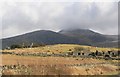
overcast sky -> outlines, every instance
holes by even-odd
[[[2,7],[0,11],[0,16],[2,16],[2,37],[9,37],[14,36],[28,32],[34,31],[37,30],[49,30],[56,31],[56,32],[63,29],[86,28],[105,34],[117,34],[118,32],[118,3],[116,2],[110,1],[112,2],[88,2],[90,1],[84,2],[71,1],[61,2],[54,2],[56,1],[50,2],[39,2],[35,1],[17,2],[18,1],[14,2],[10,1],[11,2],[3,2],[1,3]]]

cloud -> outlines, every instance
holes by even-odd
[[[9,3],[7,2],[3,2],[2,6],[2,10],[0,10],[4,12],[0,15],[2,15],[2,23],[3,29],[2,27],[3,33],[3,37],[8,37],[17,35],[32,31],[37,30],[45,29],[48,30],[58,31],[62,29],[79,28],[87,28],[106,34],[117,34],[118,32],[118,9],[117,2],[34,2],[36,1],[29,2],[13,2]]]
[[[60,16],[61,18],[59,20],[61,24],[62,22],[62,26],[59,27],[64,28],[69,28],[67,27],[72,28],[89,28],[100,31],[100,32],[108,34],[113,34],[118,32],[116,32],[118,25],[118,21],[117,23],[118,18],[117,5],[117,3],[104,3],[106,4],[101,3],[97,4],[99,3],[86,3],[81,5],[81,3],[74,3],[76,4],[71,5],[73,6],[67,7],[62,16]],[[112,30],[110,32],[110,29],[114,29]],[[102,7],[100,6],[101,4],[102,6]]]

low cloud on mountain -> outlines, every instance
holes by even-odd
[[[0,13],[2,10],[2,23],[3,37],[8,37],[17,35],[32,31],[36,30],[40,30],[44,29],[45,30],[49,30],[58,31],[62,29],[87,28],[94,30],[101,33],[108,34],[117,34],[118,32],[118,3],[116,2],[3,2],[2,5],[3,5],[1,11],[0,9]]]

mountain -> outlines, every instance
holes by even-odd
[[[97,43],[96,46],[103,47],[114,47],[118,48],[119,46],[119,45],[118,41],[107,41],[109,42],[105,42]]]
[[[50,44],[78,44],[87,45],[98,46],[102,46],[100,45],[104,46],[102,44],[106,45],[107,42],[111,43],[111,42],[116,40],[113,37],[100,34],[101,33],[97,33],[88,29],[75,29],[73,30],[62,30],[58,32],[55,32],[47,30],[41,30],[32,32],[17,36],[13,37],[7,38],[2,39],[2,47],[3,49],[10,46],[14,44],[23,44],[23,43],[31,45],[29,44],[33,43],[40,44],[42,43],[47,44],[49,45]],[[111,47],[115,46],[114,45],[114,44],[110,46]]]
[[[113,39],[114,38],[106,37],[106,36],[99,33],[97,33],[91,30],[87,29],[75,29],[71,30],[63,30],[59,31],[59,33],[67,36],[75,37],[79,39],[83,39],[82,38],[90,41],[91,42],[98,43],[99,42],[112,41]]]
[[[59,44],[66,43],[79,43],[79,42],[76,38],[72,38],[68,36],[63,35],[58,33],[46,30],[39,30],[41,31],[37,31],[29,33],[28,33],[14,37],[3,39],[2,40],[2,47],[3,49],[14,44],[20,44],[24,43],[29,44],[34,43],[38,44],[42,43],[47,44],[57,44],[61,43]]]
[[[83,41],[86,41],[93,46],[108,47],[118,47],[118,35],[104,35],[93,31],[88,29],[73,29],[69,30],[63,30],[59,31],[59,33],[64,35],[74,37],[80,40],[83,39],[85,40]]]
[[[96,47],[97,46],[108,47],[119,47],[119,42],[120,42],[118,38],[120,36],[118,35],[103,35],[106,37],[113,40],[105,42],[97,43]]]
[[[118,35],[104,35],[108,38],[114,39],[112,40],[114,41],[118,40]]]

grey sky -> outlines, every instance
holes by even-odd
[[[2,20],[2,37],[9,37],[37,30],[43,30],[41,29],[47,30],[58,31],[62,29],[85,28],[91,29],[101,33],[108,34],[117,34],[118,32],[118,3],[116,2],[14,2],[12,3],[4,2],[2,8],[3,13]]]

